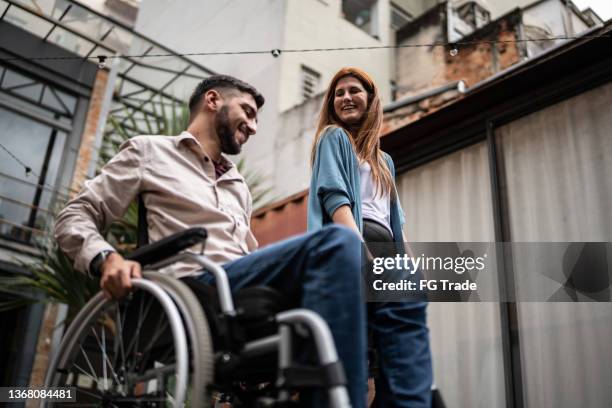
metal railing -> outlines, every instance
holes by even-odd
[[[64,202],[69,198],[68,189],[59,190],[47,185],[24,180],[14,176],[0,172],[0,182],[7,181],[11,184],[19,184],[31,188],[33,193],[32,201],[24,201],[23,197],[17,196],[11,188],[1,188],[0,193],[0,238],[21,244],[32,245],[41,245],[49,236],[50,231],[47,227],[53,221],[55,206],[59,203]],[[39,202],[35,202],[36,192],[43,192],[51,194],[47,206],[41,206]],[[17,208],[18,216],[14,214],[3,214],[2,211],[5,203]]]

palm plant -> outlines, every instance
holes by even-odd
[[[67,304],[69,306],[67,320],[71,320],[91,297],[100,289],[97,279],[74,270],[70,261],[57,246],[54,240],[48,238],[40,248],[40,258],[34,262],[20,262],[28,271],[30,275],[0,277],[0,293],[4,295],[0,303],[0,311],[6,310],[38,302]],[[138,134],[149,134],[176,135],[188,126],[188,110],[183,106],[176,105],[163,110],[160,116],[146,116],[144,121],[138,120],[124,111],[122,115],[110,114],[107,123],[107,130],[99,153],[98,168],[102,167],[108,160],[116,154],[121,144],[129,138]],[[136,247],[138,216],[137,202],[132,202],[122,219],[112,224],[102,235],[121,253],[128,253]],[[245,178],[253,196],[254,207],[260,206],[268,197],[272,188],[264,186],[262,176],[245,170],[245,163],[242,158],[236,165]],[[49,238],[53,226],[48,226]]]

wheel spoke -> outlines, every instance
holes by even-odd
[[[96,382],[97,384],[98,380],[97,378],[92,376],[88,373],[82,368],[78,365],[79,364],[73,363],[74,367],[78,369],[80,371],[86,376],[90,378],[95,384]]]
[[[106,392],[107,386],[107,372],[106,355],[106,351],[105,332],[104,327],[105,326],[101,325],[101,331],[102,341],[101,348],[103,356],[102,365],[104,381],[104,389]],[[96,335],[96,339],[98,342],[99,345],[100,343],[97,336],[98,335]],[[96,332],[94,330],[94,334],[96,334]]]
[[[120,381],[106,352],[106,345],[104,325],[101,325],[101,332],[102,342],[100,342],[99,338],[96,332],[92,326],[92,330],[98,344],[102,350],[103,356],[102,366],[103,368],[103,375],[105,384],[104,385],[105,391],[107,384],[107,363],[109,367],[114,378],[118,385],[122,384]]]
[[[139,346],[140,334],[144,320],[147,317],[152,305],[151,298],[148,302],[146,308],[143,314],[143,302],[144,296],[141,296],[139,308],[139,318],[136,330],[136,334],[130,342],[126,351],[128,355],[131,353],[133,347],[135,347],[135,351],[137,351]],[[131,370],[135,364],[135,360],[129,369]]]
[[[118,339],[119,347],[119,354],[121,358],[121,367],[125,367],[126,362],[125,357],[125,352],[123,338],[123,324],[120,317],[120,309],[118,306],[116,309],[116,321],[118,333],[119,334],[115,337]],[[125,319],[125,314],[124,317]]]
[[[160,319],[157,324],[155,331],[148,343],[145,347],[142,352],[143,358],[142,356],[142,361],[145,362],[147,361],[149,352],[153,347],[159,338],[164,332],[168,326],[168,319]]]
[[[75,334],[71,340],[65,342],[57,366],[68,368],[53,369],[53,377],[50,381],[54,384],[76,387],[77,396],[82,402],[69,404],[75,407],[125,407],[148,406],[165,407],[177,402],[175,396],[183,399],[185,378],[178,375],[186,368],[196,370],[199,388],[196,393],[197,406],[205,403],[205,391],[202,387],[210,383],[210,362],[203,357],[184,359],[184,338],[173,339],[174,333],[183,333],[183,329],[170,319],[169,315],[184,323],[186,318],[190,331],[199,334],[196,339],[204,339],[201,348],[210,349],[205,317],[197,306],[197,299],[190,297],[187,288],[175,287],[169,282],[168,287],[186,298],[187,303],[177,308],[181,315],[176,316],[176,310],[168,305],[169,299],[152,286],[143,285],[142,290],[132,294],[125,302],[107,302],[89,305],[83,312],[81,327],[71,329]],[[180,340],[180,359],[178,359],[175,344]]]
[[[80,347],[81,352],[85,358],[87,364],[91,372],[92,376],[92,378],[97,378],[97,374],[92,365],[87,355],[81,344],[79,347]]]

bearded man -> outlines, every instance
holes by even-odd
[[[97,177],[86,182],[84,188],[60,213],[56,225],[55,236],[61,249],[74,261],[75,269],[100,277],[101,288],[108,297],[121,298],[132,290],[131,279],[142,277],[140,264],[124,259],[99,233],[114,221],[121,218],[133,200],[140,195],[147,210],[148,236],[152,242],[192,227],[205,227],[208,233],[204,254],[224,267],[233,292],[247,286],[265,285],[277,289],[295,301],[295,305],[315,311],[328,323],[337,346],[340,359],[345,369],[352,407],[363,407],[366,399],[366,320],[360,280],[360,239],[351,229],[335,225],[274,244],[260,250],[250,228],[252,199],[244,179],[224,154],[231,155],[239,153],[242,147],[257,131],[257,114],[265,99],[252,85],[227,75],[215,75],[204,80],[196,87],[189,101],[190,119],[187,130],[177,136],[136,136],[124,143],[117,155],[106,164]],[[214,285],[213,275],[185,266],[171,271],[179,277],[197,274],[199,280]],[[312,406],[325,406],[322,402],[313,401]]]

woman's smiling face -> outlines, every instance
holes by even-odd
[[[349,127],[353,127],[361,124],[368,109],[368,94],[360,81],[356,78],[352,76],[345,76],[339,80],[335,88],[334,99],[334,110],[336,115],[345,126]]]

